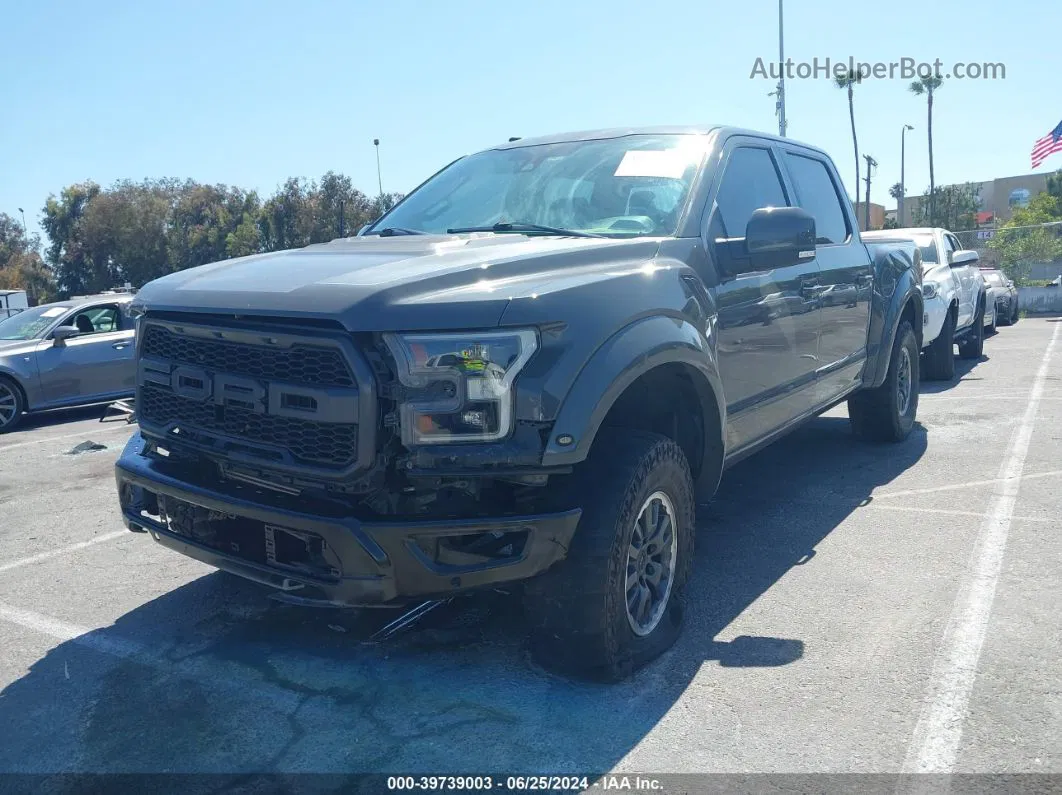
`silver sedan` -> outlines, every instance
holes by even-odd
[[[131,295],[116,294],[81,298],[31,308],[0,321],[0,433],[13,429],[24,413],[72,406],[107,402],[130,396],[135,392],[134,323],[127,311]]]

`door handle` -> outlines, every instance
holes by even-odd
[[[126,342],[116,342],[112,344],[113,348],[117,350],[122,350],[129,346],[132,343]]]
[[[811,282],[804,282],[801,286],[800,293],[803,298],[808,299],[815,299],[819,297],[823,289],[821,285]]]

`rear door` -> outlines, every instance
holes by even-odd
[[[979,292],[979,275],[975,266],[968,265],[952,266],[953,254],[962,247],[951,233],[943,232],[939,235],[944,256],[943,260],[951,266],[951,271],[959,286],[959,302],[957,324],[957,328],[963,328],[971,324],[976,310],[976,303]]]
[[[789,267],[735,275],[725,272],[726,258],[716,240],[743,237],[752,213],[759,208],[792,206],[778,163],[780,152],[770,142],[753,138],[733,138],[723,147],[723,171],[714,190],[707,221],[707,239],[723,279],[714,289],[718,314],[718,346],[719,366],[728,408],[727,448],[730,454],[756,442],[811,409],[810,389],[818,364],[819,314],[815,292],[819,286],[819,268],[814,259]]]
[[[37,351],[38,366],[43,394],[48,404],[62,404],[93,401],[132,392],[134,388],[134,369],[133,328],[117,303],[108,303],[79,308],[62,320],[62,325],[71,325],[82,329],[81,334],[57,346],[49,336]]]
[[[867,250],[857,237],[855,221],[834,168],[825,156],[811,150],[786,146],[783,158],[797,205],[816,218],[816,255],[822,281],[817,292],[819,323],[818,370],[821,381],[816,388],[823,402],[856,386],[860,381],[865,360],[870,311],[872,264]]]

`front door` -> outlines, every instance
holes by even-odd
[[[731,275],[721,272],[722,282],[715,288],[718,316],[718,357],[728,413],[727,443],[728,455],[739,451],[811,409],[810,389],[818,364],[819,318],[817,295],[820,285],[819,267],[813,259],[793,266],[766,271]],[[780,175],[774,150],[766,143],[738,143],[724,153],[725,164],[708,225],[708,240],[742,237],[752,213],[759,208],[792,206]],[[716,262],[726,262],[717,252]]]
[[[822,404],[856,387],[860,383],[866,357],[873,272],[869,253],[855,234],[855,225],[848,202],[842,203],[843,194],[838,177],[825,158],[807,150],[786,149],[783,157],[797,204],[816,219],[816,256],[822,276],[820,293],[819,383],[816,387],[817,398]]]
[[[51,338],[43,341],[37,353],[38,366],[43,394],[48,404],[87,402],[133,391],[135,381],[134,332],[116,303],[77,310],[62,321],[62,325],[70,325],[79,328],[80,334],[57,346]]]

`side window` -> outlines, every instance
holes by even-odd
[[[947,234],[943,234],[942,239],[945,257],[945,261],[950,264],[952,256],[956,249],[952,242],[951,236]]]
[[[109,305],[89,308],[76,313],[67,323],[78,328],[82,335],[117,331],[121,329],[120,314],[118,307],[114,305]]]
[[[786,161],[794,186],[797,204],[815,218],[817,243],[821,245],[843,243],[849,236],[848,224],[836,185],[825,163],[818,159],[786,152]]]
[[[752,147],[741,147],[734,150],[729,157],[716,198],[717,216],[722,222],[722,234],[727,237],[744,237],[747,224],[755,210],[765,207],[786,207],[788,203],[782,182],[770,151],[764,148]]]
[[[962,245],[955,236],[949,234],[947,237],[954,251],[962,250],[963,246]]]

